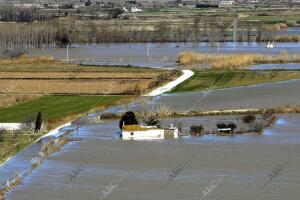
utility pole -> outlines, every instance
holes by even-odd
[[[147,55],[149,58],[150,54],[150,50],[149,43],[147,43]]]
[[[233,33],[233,40],[234,46],[236,49],[236,43],[237,29],[237,18],[235,18],[233,22],[233,30],[234,28]]]
[[[67,45],[67,63],[69,63],[69,45]]]

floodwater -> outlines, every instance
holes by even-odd
[[[157,106],[166,105],[173,111],[177,111],[181,112],[188,111],[211,111],[220,110],[243,109],[251,109],[268,108],[283,107],[287,105],[295,106],[300,104],[300,83],[300,79],[294,80],[248,86],[237,87],[221,89],[213,89],[213,86],[206,90],[197,92],[177,93],[166,94],[156,97],[149,98],[149,100],[146,105],[144,100],[142,104],[134,103],[128,106],[132,110],[143,110],[145,106],[155,110]],[[118,112],[122,111],[123,107],[115,107],[108,110],[110,112]]]
[[[184,137],[176,139],[145,141],[123,141],[117,136],[118,126],[118,121],[98,121],[97,113],[82,118],[78,134],[74,125],[66,127],[63,131],[73,130],[73,136],[82,140],[66,144],[59,152],[53,154],[49,157],[14,189],[6,194],[6,200],[37,200],[44,199],[77,200],[81,199],[144,200],[191,200],[200,199],[249,200],[298,200],[300,184],[300,114],[279,115],[279,119],[275,125],[265,130],[261,136],[252,134],[232,136],[220,136]],[[204,92],[199,92],[168,94],[153,98],[149,103],[149,107],[165,104],[175,111],[232,109],[249,108],[265,108],[300,104],[300,79],[297,80],[252,86],[213,90],[209,88]],[[107,47],[103,44],[97,47],[85,47],[71,48],[70,53],[78,54],[78,59],[84,58],[90,51],[94,53],[98,60],[105,60],[112,51],[116,52],[116,56],[132,58],[135,52],[138,58],[143,58],[145,44],[136,44],[130,49],[118,44]],[[29,167],[30,159],[36,156],[42,145],[41,141],[32,145],[18,154],[0,169],[0,183],[13,176],[17,169],[21,172]],[[216,117],[203,117],[168,119],[163,122],[164,126],[181,121],[186,131],[190,125],[212,122]],[[151,52],[158,61],[165,52],[170,58],[176,58],[181,48],[191,48],[184,45],[180,47],[164,45]],[[292,44],[284,48],[300,51],[300,47]],[[64,50],[54,49],[53,53],[59,56]],[[133,104],[133,109],[139,109],[140,104]],[[117,106],[109,111],[119,111]],[[77,176],[72,176],[73,170],[77,171]],[[257,48],[263,51],[269,51],[269,49]],[[81,53],[82,48],[88,49]],[[274,169],[278,172],[274,176]]]
[[[300,53],[300,47],[299,43],[277,43],[275,49],[267,49],[265,43],[260,44],[255,42],[250,43],[246,42],[242,43],[236,43],[228,42],[220,44],[219,48],[216,46],[212,47],[204,42],[196,44],[192,43],[142,43],[98,44],[78,45],[80,44],[73,45],[69,50],[69,60],[76,62],[86,62],[94,64],[98,62],[102,64],[114,65],[117,63],[121,65],[135,64],[137,61],[139,65],[146,66],[150,65],[149,61],[158,62],[158,66],[166,66],[165,64],[169,62],[175,63],[178,59],[179,52],[190,51],[196,51],[204,53],[251,53],[274,54],[278,54],[283,51],[286,51],[290,53]],[[29,52],[29,54],[33,56],[44,55],[50,55],[57,59],[67,60],[67,50],[64,48],[54,48],[56,49],[38,50]]]
[[[280,120],[273,126],[269,128],[261,135],[214,136],[192,137],[184,137],[180,139],[174,139],[154,141],[122,141],[113,134],[118,130],[116,121],[107,121],[82,127],[75,135],[83,139],[79,142],[69,143],[59,152],[52,155],[28,177],[24,179],[23,183],[7,194],[6,199],[13,200],[68,199],[72,200],[93,199],[136,200],[182,200],[203,199],[205,193],[207,199],[242,200],[280,200],[284,199],[299,200],[300,177],[299,173],[300,161],[300,114],[290,114],[279,116]],[[23,160],[27,159],[30,151],[23,151],[0,170],[1,180],[5,175],[7,171],[19,168]],[[182,118],[184,127],[196,123],[200,123],[213,117]],[[270,173],[279,166],[282,171],[270,180]],[[71,180],[70,174],[80,167],[80,173]],[[168,124],[178,119],[168,119],[163,124]],[[207,186],[211,186],[208,193]]]
[[[249,68],[251,70],[299,70],[300,68],[300,64],[298,63],[287,63],[285,64],[264,64],[254,65]]]
[[[24,179],[22,183],[13,190],[7,193],[6,199],[11,200],[70,199],[102,199],[127,200],[162,200],[203,199],[204,193],[207,199],[242,200],[280,200],[284,199],[299,200],[300,177],[299,173],[300,163],[300,114],[278,115],[279,119],[275,125],[265,130],[262,135],[250,134],[231,136],[213,136],[191,137],[187,136],[177,139],[145,141],[123,141],[117,136],[118,126],[118,121],[99,121],[96,113],[80,119],[82,124],[77,134],[74,130],[74,137],[81,138],[81,141],[68,143],[61,151],[53,154],[45,160],[41,166],[34,170],[32,174]],[[296,105],[300,103],[299,87],[300,80],[245,87],[216,90],[206,93],[204,98],[202,92],[179,94],[167,94],[153,99],[148,106],[164,103],[170,106],[175,110],[186,110],[195,104],[194,110],[229,109],[243,107],[270,107],[289,104]],[[5,180],[13,175],[16,170],[22,171],[28,167],[30,158],[35,157],[42,144],[36,143],[20,153],[0,169],[0,180]],[[219,118],[225,118],[225,116],[211,117],[202,117],[167,119],[162,123],[167,126],[176,122],[181,122],[187,132],[189,126],[197,124],[210,123]],[[77,169],[81,169],[75,178],[70,179],[70,175]],[[279,174],[272,174],[274,169],[280,169]],[[76,129],[73,125],[65,128],[65,130]]]

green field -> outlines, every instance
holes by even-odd
[[[4,108],[0,108],[0,122],[21,122],[25,119],[31,116],[35,118],[38,112],[42,112],[43,117],[44,121],[47,121],[47,129],[51,129],[59,125],[73,120],[77,117],[86,113],[94,108],[104,108],[110,106],[115,105],[120,102],[126,101],[131,98],[124,96],[43,96],[43,97],[22,103],[19,103],[9,107]],[[12,156],[43,135],[43,133],[36,133],[16,132],[14,133],[6,132],[1,134],[0,135],[0,163],[4,162],[9,156]]]
[[[208,89],[212,89],[234,87],[252,85],[271,82],[282,81],[300,78],[300,71],[251,71],[247,70],[239,71],[196,71],[194,76],[181,84],[175,88],[171,91],[172,93],[179,92],[183,92],[202,91]]]
[[[107,106],[111,105],[115,103],[125,97],[117,96],[43,96],[43,97],[30,101],[22,103],[17,104],[9,107],[4,108],[0,108],[0,122],[19,122],[23,121],[26,117],[30,116],[35,115],[39,112],[42,112],[44,120],[52,120],[65,117],[69,115],[75,114],[79,114],[87,112],[91,109],[96,107],[103,106]]]

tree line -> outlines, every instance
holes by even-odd
[[[111,43],[144,42],[207,42],[212,45],[221,42],[233,41],[233,32],[231,20],[221,21],[217,23],[208,21],[202,22],[196,18],[193,23],[189,24],[174,25],[167,22],[161,22],[155,25],[152,31],[145,27],[139,28],[132,28],[122,21],[117,22],[110,24],[103,22],[96,24],[93,20],[87,23],[77,22],[71,18],[69,20],[44,22],[25,23],[5,24],[0,29],[0,52],[13,52],[60,47],[65,47],[74,43]],[[236,41],[241,42],[250,42],[255,41],[260,42],[269,41],[273,39],[276,31],[272,30],[266,30],[262,24],[255,25],[247,23],[239,23],[236,33]]]
[[[20,52],[30,50],[39,49],[54,48],[56,45],[56,37],[57,31],[56,27],[52,24],[47,24],[35,23],[33,24],[7,24],[2,28],[0,30],[0,52]]]
[[[16,22],[24,22],[43,21],[48,21],[54,18],[54,15],[52,15],[44,10],[34,7],[30,8],[22,7],[17,7],[9,5],[5,5],[7,6],[1,6],[0,9],[0,20],[3,21],[9,22],[13,21]]]
[[[167,22],[161,22],[155,25],[152,31],[146,28],[148,27],[136,28],[132,27],[121,21],[115,24],[103,23],[99,25],[92,21],[88,22],[85,27],[78,31],[79,36],[76,42],[83,43],[93,43],[136,42],[207,42],[212,45],[218,42],[226,42],[230,41],[245,42],[251,42],[255,41],[260,42],[268,41],[274,39],[276,31],[268,30],[261,24],[255,24],[244,22],[239,23],[236,32],[236,38],[233,38],[233,26],[231,20],[216,22],[205,21],[201,22],[199,19],[195,19],[193,23],[187,24],[171,24]]]

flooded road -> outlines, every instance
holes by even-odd
[[[204,193],[207,199],[244,200],[280,200],[284,199],[295,200],[299,198],[300,177],[299,173],[300,161],[300,123],[299,125],[300,115],[294,114],[280,116],[280,120],[272,127],[268,129],[261,135],[240,135],[229,137],[210,136],[198,137],[187,137],[175,140],[145,141],[123,141],[113,135],[118,130],[116,121],[109,121],[82,127],[77,136],[82,138],[82,141],[67,144],[61,151],[52,155],[15,189],[7,194],[7,200],[73,199],[102,199],[127,200],[144,200],[175,199],[182,200],[203,199]],[[209,120],[209,116],[205,118],[188,118],[182,123],[186,126],[205,120]],[[270,174],[280,163],[283,169],[280,173],[270,181]],[[80,168],[79,172],[75,177],[69,178],[73,170]],[[207,193],[207,186],[213,186],[211,192]],[[175,175],[169,176],[174,170],[179,169]],[[26,157],[26,153],[19,155],[20,159]],[[167,124],[175,119],[170,119],[163,123]],[[6,167],[0,170],[2,179],[3,173]],[[12,166],[18,161],[11,161]],[[288,164],[284,165],[289,160]]]

